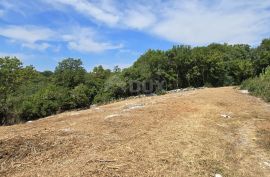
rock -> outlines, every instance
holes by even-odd
[[[150,94],[144,95],[147,97],[157,96],[157,94],[152,93]]]
[[[215,177],[221,177],[223,176],[219,174],[215,174]]]
[[[95,104],[93,105],[91,105],[90,108],[96,108],[98,106]]]
[[[144,107],[144,104],[135,104],[131,105],[128,105],[124,107],[124,110],[128,110],[139,109]]]
[[[245,94],[249,94],[249,91],[247,90],[240,90],[241,93]]]
[[[34,121],[28,121],[25,123],[32,123]]]
[[[119,114],[112,114],[114,115],[109,115],[105,117],[105,120],[108,119],[120,116]]]
[[[263,162],[264,165],[268,167],[270,167],[270,161],[267,161]]]
[[[178,89],[174,90],[168,91],[165,93],[178,93],[183,91],[183,89]]]
[[[71,132],[72,131],[71,128],[64,128],[66,129],[62,129],[61,131],[66,132]]]
[[[176,92],[179,93],[177,92],[182,92],[184,90],[180,89],[178,89],[174,91]]]
[[[191,87],[187,88],[179,89],[168,91],[165,93],[176,93],[181,92],[192,91],[202,89],[208,88],[206,87],[202,87],[196,88]]]
[[[226,118],[231,118],[231,116],[225,114],[221,114],[221,117]]]
[[[100,110],[100,106],[99,108],[98,105],[94,104],[95,105],[91,105],[90,108],[90,109],[99,110]]]

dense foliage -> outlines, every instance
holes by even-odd
[[[243,82],[241,86],[242,89],[246,89],[250,91],[253,95],[261,97],[267,101],[269,101],[270,103],[270,67],[267,67],[265,71],[257,77],[253,78],[251,78]]]
[[[259,76],[270,64],[270,39],[265,39],[258,48],[253,48],[248,45],[239,45],[213,44],[203,47],[175,46],[171,49],[166,51],[158,50],[149,50],[144,54],[130,67],[122,70],[116,66],[113,70],[105,69],[101,66],[95,67],[91,72],[87,72],[83,67],[80,59],[67,58],[59,63],[54,72],[50,71],[38,72],[31,66],[23,67],[22,63],[16,58],[5,57],[0,59],[0,124],[12,124],[40,118],[60,112],[73,109],[87,108],[92,104],[108,102],[112,100],[139,94],[144,93],[150,93],[154,92],[159,93],[166,90],[188,87],[215,86],[240,85],[244,80],[256,77],[255,79],[244,82],[244,87],[253,90],[257,94],[264,92],[269,99],[269,68],[264,75]],[[262,88],[256,88],[258,84]]]

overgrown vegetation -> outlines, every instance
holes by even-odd
[[[116,66],[114,70],[105,69],[101,66],[95,67],[91,72],[87,72],[83,67],[80,59],[67,58],[59,63],[54,72],[49,71],[39,72],[35,70],[32,66],[23,67],[19,59],[7,57],[0,58],[0,124],[12,124],[40,118],[71,109],[86,108],[92,104],[101,103],[120,98],[143,93],[141,87],[152,87],[151,92],[162,93],[159,83],[165,83],[162,89],[167,90],[189,87],[240,85],[244,80],[249,79],[243,83],[243,87],[249,89],[257,95],[261,95],[265,98],[269,100],[269,69],[264,70],[270,63],[270,39],[265,39],[260,46],[256,48],[252,48],[248,45],[242,45],[212,44],[205,47],[175,46],[171,49],[167,51],[155,50],[149,50],[144,54],[130,67],[122,70]],[[134,80],[137,83],[143,83],[146,85],[137,85],[136,92],[132,92],[129,88],[134,88]],[[259,76],[264,71],[266,73]]]
[[[257,77],[249,79],[243,82],[241,86],[242,89],[246,89],[250,91],[253,95],[261,97],[267,101],[270,101],[270,67],[267,67],[264,72]]]

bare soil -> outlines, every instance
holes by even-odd
[[[4,127],[0,127],[0,177],[11,176],[17,177],[26,176],[149,176],[213,176],[220,173],[223,177],[229,176],[242,177],[270,177],[270,105],[257,98],[242,93],[238,90],[231,87],[223,88],[213,88],[149,97],[127,100],[81,111],[76,111],[64,113],[29,123]]]

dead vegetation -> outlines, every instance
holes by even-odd
[[[161,96],[147,97],[123,101],[78,112],[70,112],[61,114],[29,123],[7,127],[0,127],[0,176],[213,176],[220,173],[223,177],[228,176],[242,177],[251,176],[269,176],[270,172],[270,133],[270,106],[259,99],[242,93],[232,88],[221,88],[197,90],[169,94]]]

